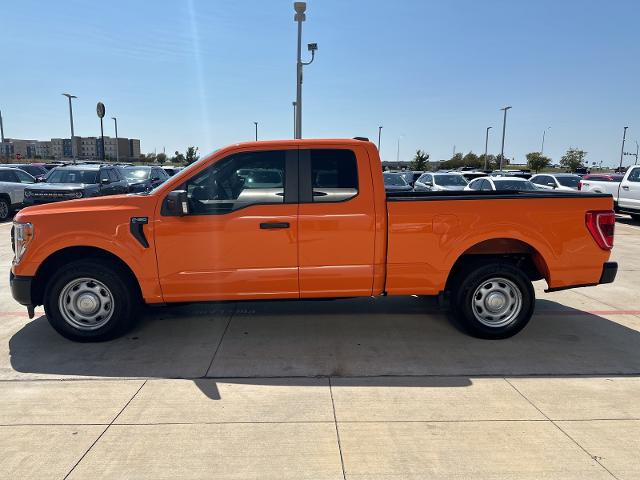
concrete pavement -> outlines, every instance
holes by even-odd
[[[622,266],[615,284],[547,294],[537,284],[538,310],[530,325],[515,338],[494,342],[469,338],[452,327],[434,302],[412,297],[315,302],[225,303],[153,309],[126,338],[101,344],[84,345],[68,342],[51,330],[41,313],[32,322],[9,295],[6,275],[0,277],[0,478],[311,478],[330,479],[515,478],[640,478],[640,406],[640,303],[636,295],[640,269],[640,224],[619,223],[613,256]],[[7,223],[0,228],[0,269],[7,270],[11,258]]]

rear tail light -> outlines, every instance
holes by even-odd
[[[615,216],[615,211],[608,210],[604,211],[588,211],[585,217],[585,221],[587,228],[600,248],[604,250],[611,250],[613,246],[614,240]]]

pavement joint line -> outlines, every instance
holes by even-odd
[[[85,457],[92,449],[107,431],[138,394],[140,392],[147,382],[146,379],[140,386],[137,390],[127,402],[95,440],[83,454],[64,477],[65,480],[66,480]]]
[[[332,388],[331,377],[330,375],[328,378],[328,383],[330,394],[333,414],[336,433],[337,443],[339,450],[343,480],[346,480],[346,475],[343,455],[342,450],[338,423],[335,409],[335,405]]]
[[[527,397],[512,383],[506,378],[503,378],[516,392],[532,406],[552,424],[563,434],[575,444],[579,448],[594,461],[600,465],[604,470],[610,474],[613,479],[619,480],[617,476],[612,473],[597,457],[598,456],[593,455],[570,435],[564,430],[553,420],[547,415],[536,405]]]
[[[603,303],[602,304],[614,309],[614,311],[618,309],[614,306],[610,304],[599,299],[594,298],[584,293],[578,289],[574,289],[575,293],[582,296],[587,298],[590,300],[595,301]],[[629,314],[637,317],[640,318],[640,316],[636,313]]]
[[[222,344],[224,337],[225,337],[230,325],[235,313],[236,313],[238,303],[234,302],[233,308],[230,314],[228,319],[224,330],[216,347],[210,362],[207,368],[204,373],[204,377],[202,378],[207,378],[207,374],[211,369],[213,365],[218,352]]]

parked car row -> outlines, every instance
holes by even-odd
[[[56,164],[51,170],[47,170],[44,165],[32,164],[14,164],[0,167],[0,221],[8,219],[13,212],[25,206],[42,204],[68,200],[118,194],[147,192],[155,188],[179,171],[180,167],[167,166],[167,167],[154,166],[112,165],[96,163],[81,163],[77,164]]]

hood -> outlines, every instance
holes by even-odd
[[[390,191],[411,191],[412,187],[409,185],[385,185],[385,190]]]
[[[53,183],[41,182],[43,183],[31,184],[26,188],[30,190],[59,191],[69,191],[80,190],[84,189],[88,186],[95,185],[93,184],[86,184],[64,183]]]
[[[465,189],[466,185],[462,186],[442,186],[438,185],[437,188],[442,191],[462,191]]]
[[[101,210],[110,209],[118,207],[135,196],[124,194],[122,195],[116,195],[101,197],[97,197],[69,200],[62,202],[57,202],[39,205],[29,206],[20,210],[15,217],[15,221],[29,221],[29,217],[45,214],[54,214],[63,212],[67,212],[75,210]]]

